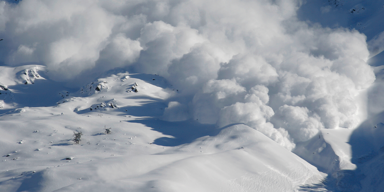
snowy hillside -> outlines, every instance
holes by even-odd
[[[234,125],[218,130],[213,126],[207,126],[191,121],[184,121],[180,123],[168,123],[160,119],[166,106],[166,99],[178,93],[168,87],[164,79],[156,76],[122,73],[118,74],[103,78],[82,88],[78,92],[70,93],[55,106],[25,107],[9,111],[1,116],[1,146],[0,153],[2,153],[0,190],[5,191],[102,191],[108,190],[119,191],[257,191],[276,191],[293,190],[302,184],[319,182],[323,175],[314,167],[254,129],[242,124]],[[82,132],[81,141],[78,145],[72,139],[75,132]],[[33,89],[41,82],[35,80],[35,84],[25,85],[27,89]],[[9,86],[8,91],[17,98],[18,93],[13,93],[13,86]],[[29,66],[38,70],[40,66]],[[42,96],[41,101],[50,96]],[[132,92],[133,86],[137,91]],[[271,185],[277,181],[278,185]],[[108,135],[106,129],[111,131]]]
[[[0,8],[0,191],[20,192],[81,191],[178,191],[250,191],[381,191],[384,187],[383,177],[384,135],[384,86],[383,73],[384,29],[382,19],[384,15],[384,1],[348,0],[257,0],[251,1],[229,0],[210,1],[196,0],[175,1],[163,0],[117,1],[89,0],[31,0],[11,1],[1,0]]]

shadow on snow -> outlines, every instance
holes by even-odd
[[[20,175],[9,180],[4,181],[0,182],[0,186],[6,185],[10,183],[15,182],[20,183],[20,185],[16,190],[16,192],[27,192],[25,191],[32,192],[41,192],[44,187],[42,183],[44,180],[43,176],[44,172],[45,171],[42,171],[38,172],[25,172]]]
[[[163,133],[163,134],[173,136],[171,137],[164,137],[156,139],[153,143],[158,145],[165,146],[176,146],[193,142],[196,139],[205,136],[211,136],[216,135],[220,131],[213,125],[204,125],[192,120],[183,121],[179,122],[171,122],[163,121],[158,119],[150,118],[145,119],[128,121],[132,123],[137,123],[147,125],[145,126],[150,127],[155,131]]]
[[[349,139],[349,143],[351,147],[352,155],[351,162],[358,167],[354,170],[341,170],[328,175],[320,184],[301,186],[300,191],[325,191],[321,189],[326,189],[327,191],[342,192],[346,191],[350,192],[365,191],[381,191],[384,184],[384,124],[383,122],[384,112],[383,112],[364,121],[359,127],[354,130]]]
[[[69,89],[69,88],[64,86],[64,83],[55,82],[51,80],[47,79],[36,79],[34,84],[20,84],[9,86],[7,91],[1,91],[0,99],[4,100],[7,104],[17,103],[16,108],[29,107],[40,107],[55,106],[57,102],[63,98],[59,94],[60,91],[66,90],[71,92],[75,90]],[[0,109],[0,114],[9,113],[15,109]]]

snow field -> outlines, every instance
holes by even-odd
[[[186,138],[194,136],[194,129],[182,129],[190,131],[172,135],[172,130],[182,126],[191,126],[189,121],[169,123],[162,120],[162,114],[167,105],[167,98],[177,93],[160,79],[138,74],[136,79],[134,74],[121,73],[105,78],[99,79],[89,91],[80,90],[57,102],[56,106],[36,107],[25,107],[10,111],[0,116],[1,123],[0,130],[1,134],[0,191],[103,191],[107,190],[120,191],[264,191],[294,191],[301,185],[319,182],[324,176],[314,167],[254,129],[242,124],[228,126],[220,130],[211,125],[212,131],[217,134],[209,134],[194,141],[177,144],[182,133]],[[79,145],[72,141],[75,130],[83,133]],[[178,125],[167,129],[148,127],[152,122],[163,128],[173,124]],[[104,82],[100,90],[95,90],[99,82]],[[138,92],[129,91],[136,83]],[[25,85],[32,88],[40,82],[36,80],[35,84]],[[110,134],[105,133],[105,128],[112,128]],[[167,145],[160,145],[164,139],[168,139]],[[194,126],[206,126],[195,123]],[[114,106],[108,105],[112,101]]]

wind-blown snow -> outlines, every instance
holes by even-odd
[[[188,0],[184,1],[92,1],[64,1],[30,0],[12,4],[2,1],[0,5],[0,34],[4,40],[1,46],[1,62],[11,66],[34,62],[44,64],[47,68],[49,77],[55,80],[74,83],[89,81],[91,74],[100,74],[114,68],[126,67],[137,72],[162,75],[187,99],[174,98],[184,115],[173,118],[168,115],[176,105],[171,102],[164,118],[170,121],[184,120],[188,118],[221,127],[234,123],[243,123],[260,131],[287,148],[292,149],[295,143],[310,140],[321,128],[333,129],[339,127],[349,128],[354,127],[364,119],[365,107],[358,99],[359,94],[370,86],[375,79],[374,73],[367,63],[370,56],[367,46],[366,37],[355,30],[325,28],[298,20],[296,12],[301,3],[295,0],[219,1]]]

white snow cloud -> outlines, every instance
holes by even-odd
[[[179,121],[184,121],[188,119],[189,117],[188,111],[188,107],[185,105],[183,105],[176,101],[171,101],[173,102],[169,102],[168,107],[165,109],[163,117],[163,120],[174,122]]]
[[[115,68],[130,67],[138,72],[159,74],[180,90],[182,95],[194,99],[180,103],[171,103],[165,112],[165,120],[184,120],[188,115],[202,123],[216,124],[220,127],[235,123],[244,123],[260,131],[289,149],[293,148],[294,142],[305,141],[314,136],[321,128],[354,127],[361,121],[362,106],[358,100],[360,93],[371,86],[376,77],[368,64],[369,54],[365,36],[353,30],[321,28],[298,20],[296,14],[299,4],[299,0],[266,0],[248,1],[226,0],[211,1],[197,0],[173,1],[166,0],[118,1],[86,0],[82,1],[54,0],[28,0],[12,5],[3,1],[0,4],[0,36],[5,39],[2,43],[0,61],[8,65],[18,65],[23,63],[34,62],[46,65],[51,78],[62,81],[81,80],[88,72],[99,73]],[[171,115],[183,111],[182,117],[171,118]],[[374,47],[382,39],[380,35],[377,41],[370,44]]]

